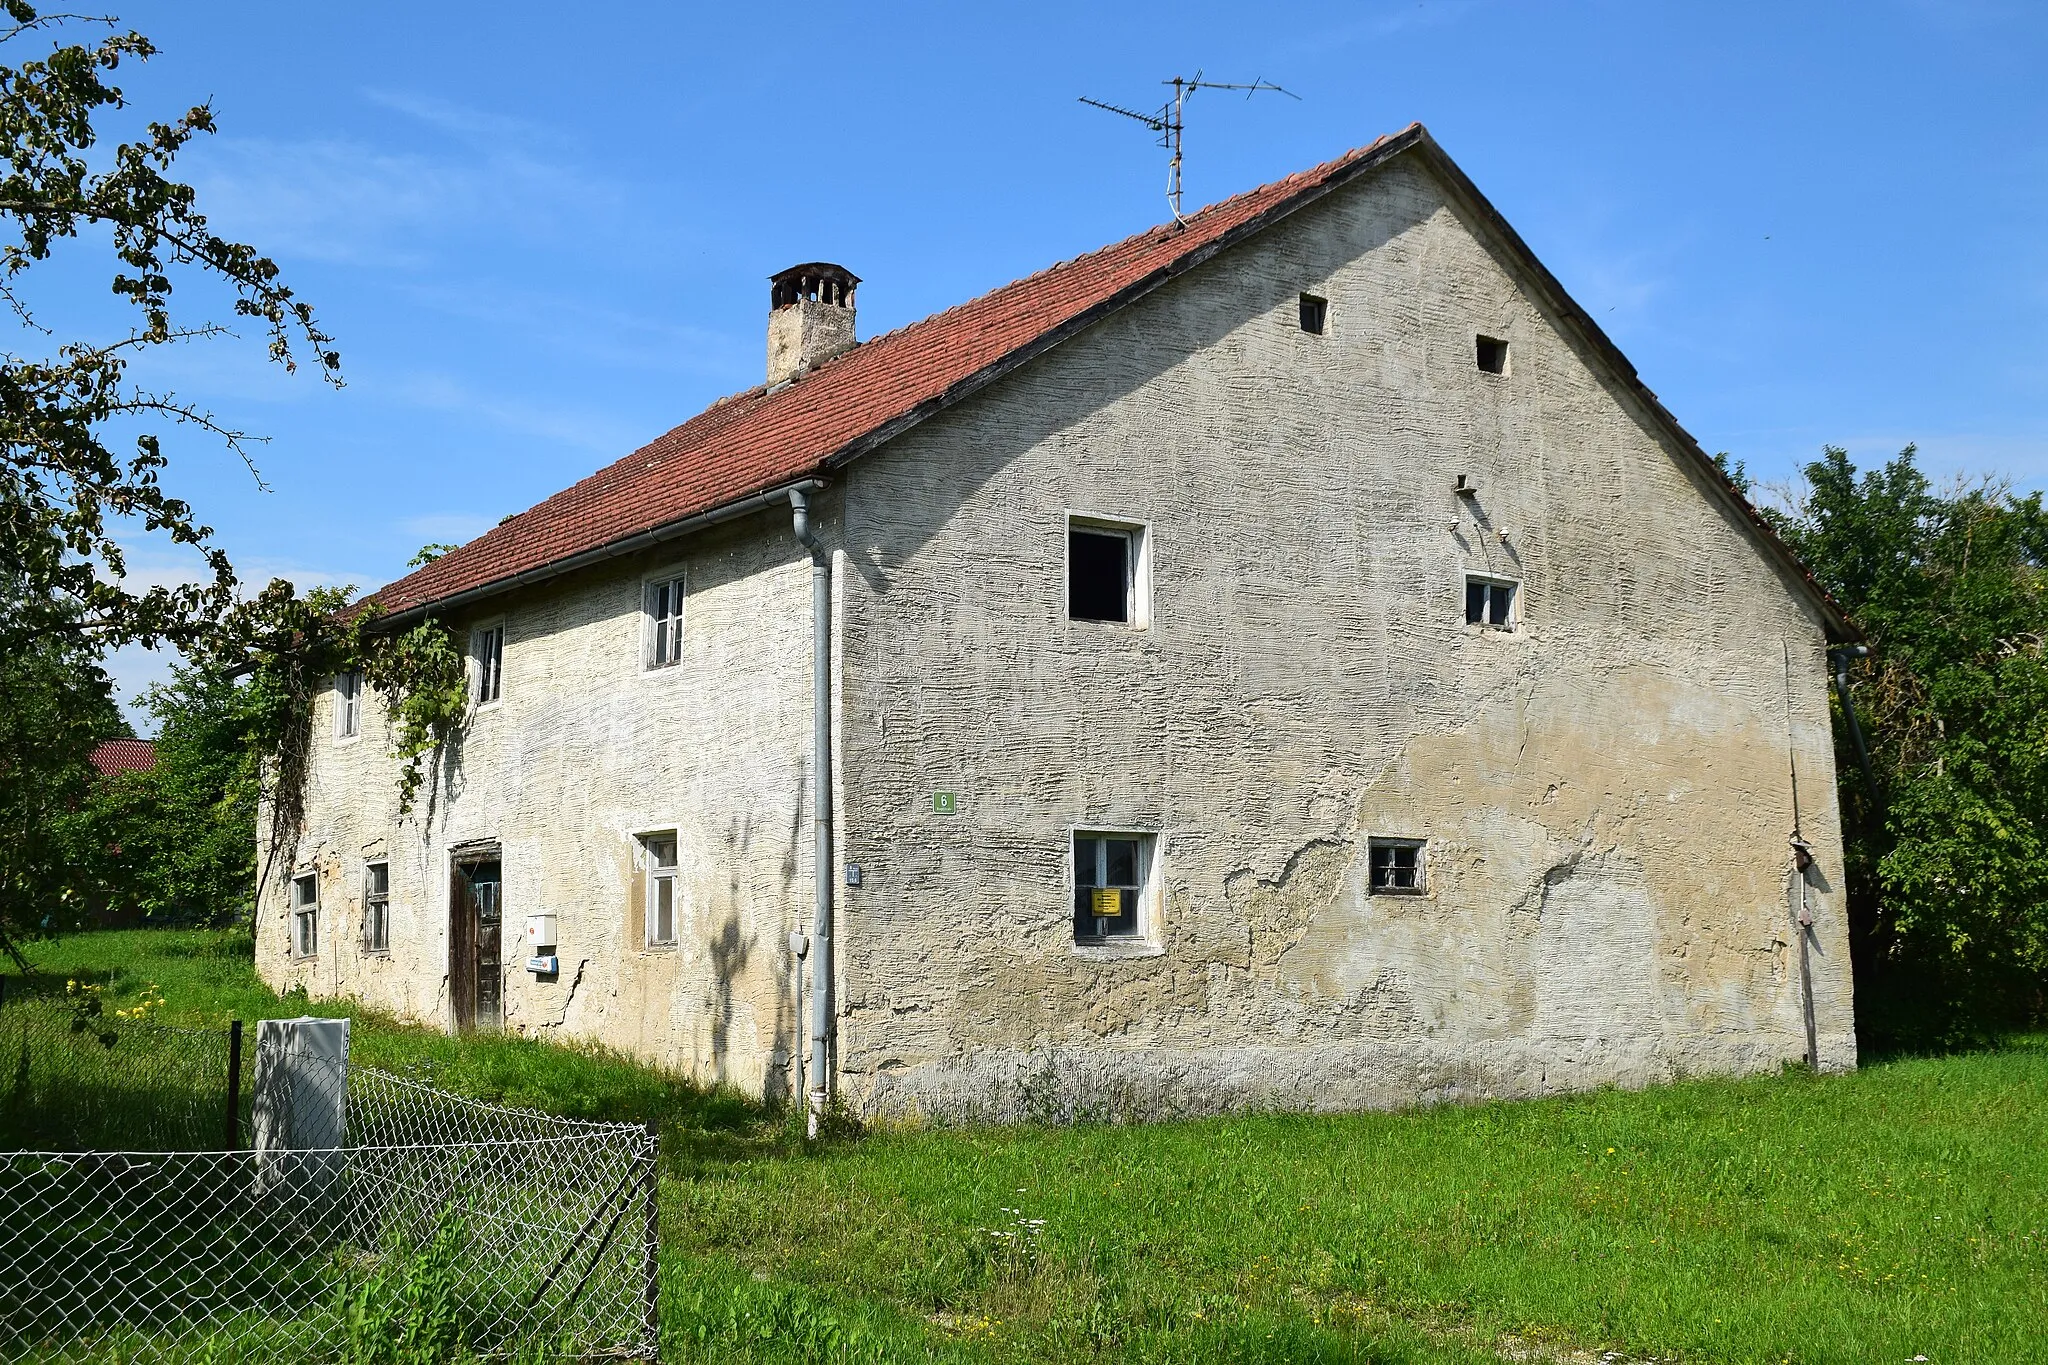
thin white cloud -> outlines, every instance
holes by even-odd
[[[446,374],[418,373],[376,388],[416,407],[476,418],[513,432],[611,456],[621,455],[640,445],[651,433],[628,425],[607,414],[568,410],[475,390]]]
[[[369,86],[360,92],[365,100],[375,105],[407,116],[458,138],[496,142],[515,140],[527,142],[561,140],[555,131],[532,121],[485,111],[434,96]]]
[[[482,514],[462,512],[445,512],[404,518],[399,527],[423,543],[463,544],[491,529],[495,522],[493,518]]]
[[[621,200],[618,192],[577,169],[552,138],[537,136],[531,126],[417,98],[403,111],[465,134],[443,150],[394,149],[349,137],[307,139],[218,138],[194,150],[190,159],[196,185],[215,225],[232,237],[259,242],[275,254],[343,264],[422,269],[478,226],[547,240],[606,214]],[[397,97],[382,92],[378,101],[394,108]]]
[[[714,330],[594,305],[562,295],[513,289],[474,290],[432,280],[420,280],[406,291],[418,301],[447,315],[485,324],[556,347],[565,353],[608,366],[628,366],[657,372],[695,374],[729,381],[738,387],[758,380],[754,341]]]

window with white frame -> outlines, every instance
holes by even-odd
[[[1419,839],[1397,838],[1373,838],[1369,842],[1370,893],[1375,894],[1423,894],[1426,890],[1425,842]]]
[[[1466,579],[1465,619],[1467,623],[1500,630],[1514,630],[1517,624],[1518,584],[1509,580],[1468,575]]]
[[[1145,894],[1154,838],[1147,833],[1077,832],[1073,835],[1074,935],[1076,943],[1094,943],[1142,937],[1148,931]]]
[[[1148,618],[1147,581],[1148,551],[1146,529],[1142,524],[1070,515],[1068,522],[1067,561],[1068,619],[1122,623],[1144,627]]]
[[[676,925],[678,889],[677,837],[673,831],[642,836],[646,886],[645,925],[645,942],[648,947],[673,947],[677,941]]]
[[[387,953],[389,949],[389,862],[378,861],[365,864],[364,877],[362,948],[368,953]]]
[[[684,579],[679,575],[648,582],[645,587],[647,627],[645,666],[651,670],[675,665],[681,660]]]
[[[349,738],[358,735],[360,727],[363,675],[358,671],[340,673],[336,679],[336,738]]]
[[[502,668],[504,637],[504,626],[501,622],[490,626],[479,628],[472,633],[472,654],[476,669],[477,702],[480,706],[498,701],[502,694]]]
[[[291,882],[290,903],[292,934],[292,949],[294,956],[304,958],[317,955],[319,948],[319,923],[318,878],[316,873],[308,872],[294,877]]]

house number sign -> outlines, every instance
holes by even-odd
[[[955,792],[934,792],[933,797],[933,813],[943,815],[953,815],[957,813],[957,797]]]

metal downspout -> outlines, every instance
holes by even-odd
[[[811,527],[807,492],[794,488],[789,492],[795,538],[810,552],[812,563],[813,631],[813,805],[815,892],[814,923],[808,950],[811,987],[811,1044],[808,1134],[815,1139],[831,1090],[831,1057],[833,1008],[832,899],[833,881],[831,747],[831,564],[829,555]]]
[[[1859,764],[1873,812],[1878,810],[1879,800],[1864,738],[1852,697],[1848,663],[1851,658],[1868,657],[1869,646],[1858,644],[1840,647],[1829,651],[1834,667],[1833,675],[1836,693],[1840,700],[1853,737]]]

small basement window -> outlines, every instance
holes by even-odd
[[[1496,374],[1506,374],[1508,358],[1508,341],[1480,335],[1476,339],[1476,357],[1478,369],[1484,372]]]
[[[387,862],[372,862],[365,865],[362,947],[367,953],[388,953],[389,947],[389,867]]]
[[[504,638],[504,625],[501,623],[472,632],[472,654],[476,664],[477,701],[480,706],[499,701],[502,694],[502,662]]]
[[[671,666],[680,662],[684,580],[678,577],[647,583],[646,588],[646,610],[648,625],[646,667],[653,669]]]
[[[317,955],[319,947],[318,898],[318,879],[316,873],[310,872],[293,877],[290,890],[290,906],[292,933],[292,952],[295,957],[308,958]]]
[[[1516,605],[1518,585],[1512,581],[1468,576],[1466,580],[1465,619],[1467,623],[1503,630],[1513,630],[1517,622]]]
[[[1143,834],[1075,833],[1073,840],[1074,895],[1074,941],[1083,943],[1141,936],[1145,931],[1143,907],[1144,891],[1151,856],[1152,836]]]
[[[1325,298],[1304,292],[1299,298],[1299,315],[1301,331],[1316,335],[1322,335],[1326,329],[1328,302]]]
[[[339,674],[336,680],[336,738],[350,738],[359,735],[363,676],[358,670]]]
[[[1387,839],[1374,838],[1369,841],[1370,893],[1375,894],[1422,894],[1425,890],[1424,841],[1412,839]]]
[[[1143,580],[1145,529],[1140,525],[1069,517],[1068,542],[1068,618],[1144,625]]]
[[[677,943],[676,918],[678,866],[677,836],[672,832],[643,836],[642,842],[646,865],[646,905],[645,909],[646,947],[672,947]]]

